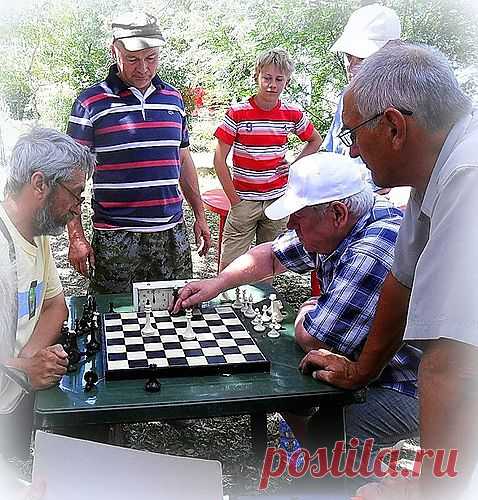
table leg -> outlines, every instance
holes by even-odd
[[[217,258],[218,272],[219,274],[220,266],[220,262],[222,246],[223,231],[225,223],[226,217],[227,216],[220,215],[219,221],[219,225],[218,246],[218,254]]]
[[[254,454],[261,463],[264,459],[267,443],[267,414],[263,413],[256,414],[251,414],[250,420],[251,430],[252,448]]]

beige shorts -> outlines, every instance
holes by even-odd
[[[241,200],[241,202],[231,208],[227,217],[224,228],[220,266],[221,270],[234,260],[234,259],[248,251],[255,237],[256,245],[273,240],[280,234],[286,230],[288,217],[277,221],[273,221],[266,217],[264,212],[266,207],[270,205],[274,200],[255,201],[247,200]]]

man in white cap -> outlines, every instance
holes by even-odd
[[[91,245],[85,237],[79,217],[68,225],[70,243],[69,258],[75,269],[86,276],[90,276],[90,290],[99,293],[131,291],[131,282],[188,278],[192,277],[192,262],[182,210],[183,193],[195,215],[194,231],[199,254],[204,255],[210,246],[210,236],[199,191],[196,170],[189,151],[189,137],[183,100],[179,92],[156,75],[159,62],[159,46],[164,41],[155,17],[148,14],[128,13],[118,18],[112,23],[113,35],[112,52],[115,62],[105,80],[83,91],[74,103],[69,122],[68,132],[75,140],[90,147],[97,155],[98,164],[93,179],[93,239]]]
[[[305,352],[326,347],[356,360],[367,337],[382,284],[392,265],[395,244],[402,213],[381,197],[375,197],[370,187],[362,177],[360,169],[350,158],[332,153],[316,153],[303,158],[291,165],[286,192],[266,209],[266,215],[273,220],[289,216],[288,231],[271,242],[258,245],[234,261],[215,278],[190,283],[180,292],[175,311],[215,297],[223,291],[248,283],[254,283],[290,270],[302,274],[316,269],[321,283],[322,294],[305,302],[299,310],[295,324],[295,339]],[[357,437],[361,442],[370,437],[375,439],[375,448],[392,445],[401,439],[417,435],[418,419],[417,389],[416,385],[419,351],[404,345],[370,389],[366,404],[349,406],[346,411],[346,438]],[[302,440],[301,429],[296,427],[297,437]]]
[[[390,8],[375,3],[361,8],[352,13],[341,35],[332,46],[330,50],[334,52],[342,53],[348,81],[350,82],[358,70],[362,61],[379,50],[390,41],[400,39],[401,33],[401,23],[395,11]],[[349,150],[338,137],[343,127],[342,120],[343,98],[341,94],[332,124],[322,144],[322,150],[338,153],[348,156]],[[368,172],[367,179],[374,190],[383,193],[380,186],[376,186]],[[363,165],[361,158],[355,158],[356,164]]]

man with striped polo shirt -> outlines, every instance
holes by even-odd
[[[285,159],[288,137],[291,132],[307,143],[296,159],[316,152],[320,146],[322,139],[312,124],[301,110],[295,106],[281,102],[280,96],[289,81],[294,68],[287,52],[280,49],[273,49],[260,55],[256,61],[255,77],[258,87],[257,93],[246,101],[230,107],[221,125],[217,128],[215,135],[218,140],[214,161],[216,172],[231,206],[224,228],[220,269],[222,270],[237,257],[247,252],[255,237],[257,245],[272,240],[286,229],[287,218],[277,221],[270,220],[265,214],[266,207],[283,194],[287,183],[289,165]],[[226,159],[232,147],[233,176],[231,176]]]
[[[193,210],[195,218],[194,232],[200,255],[207,253],[210,243],[210,236],[199,191],[197,175],[189,149],[189,138],[183,100],[177,90],[159,78],[157,74],[160,43],[164,41],[154,17],[148,14],[127,13],[112,23],[113,33],[112,54],[116,61],[105,80],[83,91],[74,103],[69,122],[68,132],[75,140],[90,147],[97,155],[98,164],[93,179],[93,238],[91,246],[85,237],[79,217],[68,225],[70,243],[69,258],[75,269],[83,275],[90,275],[90,290],[99,293],[128,292],[132,282],[188,278],[192,277],[192,260],[183,217],[181,191]]]

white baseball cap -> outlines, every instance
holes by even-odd
[[[303,157],[290,166],[288,183],[285,193],[265,209],[266,216],[272,220],[278,220],[288,216],[305,207],[343,199],[358,193],[365,189],[367,185],[363,175],[363,169],[351,158],[337,153],[321,152]]]
[[[401,33],[401,26],[399,18],[395,11],[390,8],[376,4],[372,4],[363,7],[353,12],[350,17],[346,25],[342,34],[333,45],[330,50],[334,52],[343,52],[363,59],[368,57],[379,50],[388,42],[392,40],[400,39]]]
[[[114,19],[112,23],[113,41],[118,40],[122,42],[126,50],[134,52],[147,48],[154,48],[159,46],[165,41],[158,26],[156,17],[150,14],[142,12],[128,12]]]

